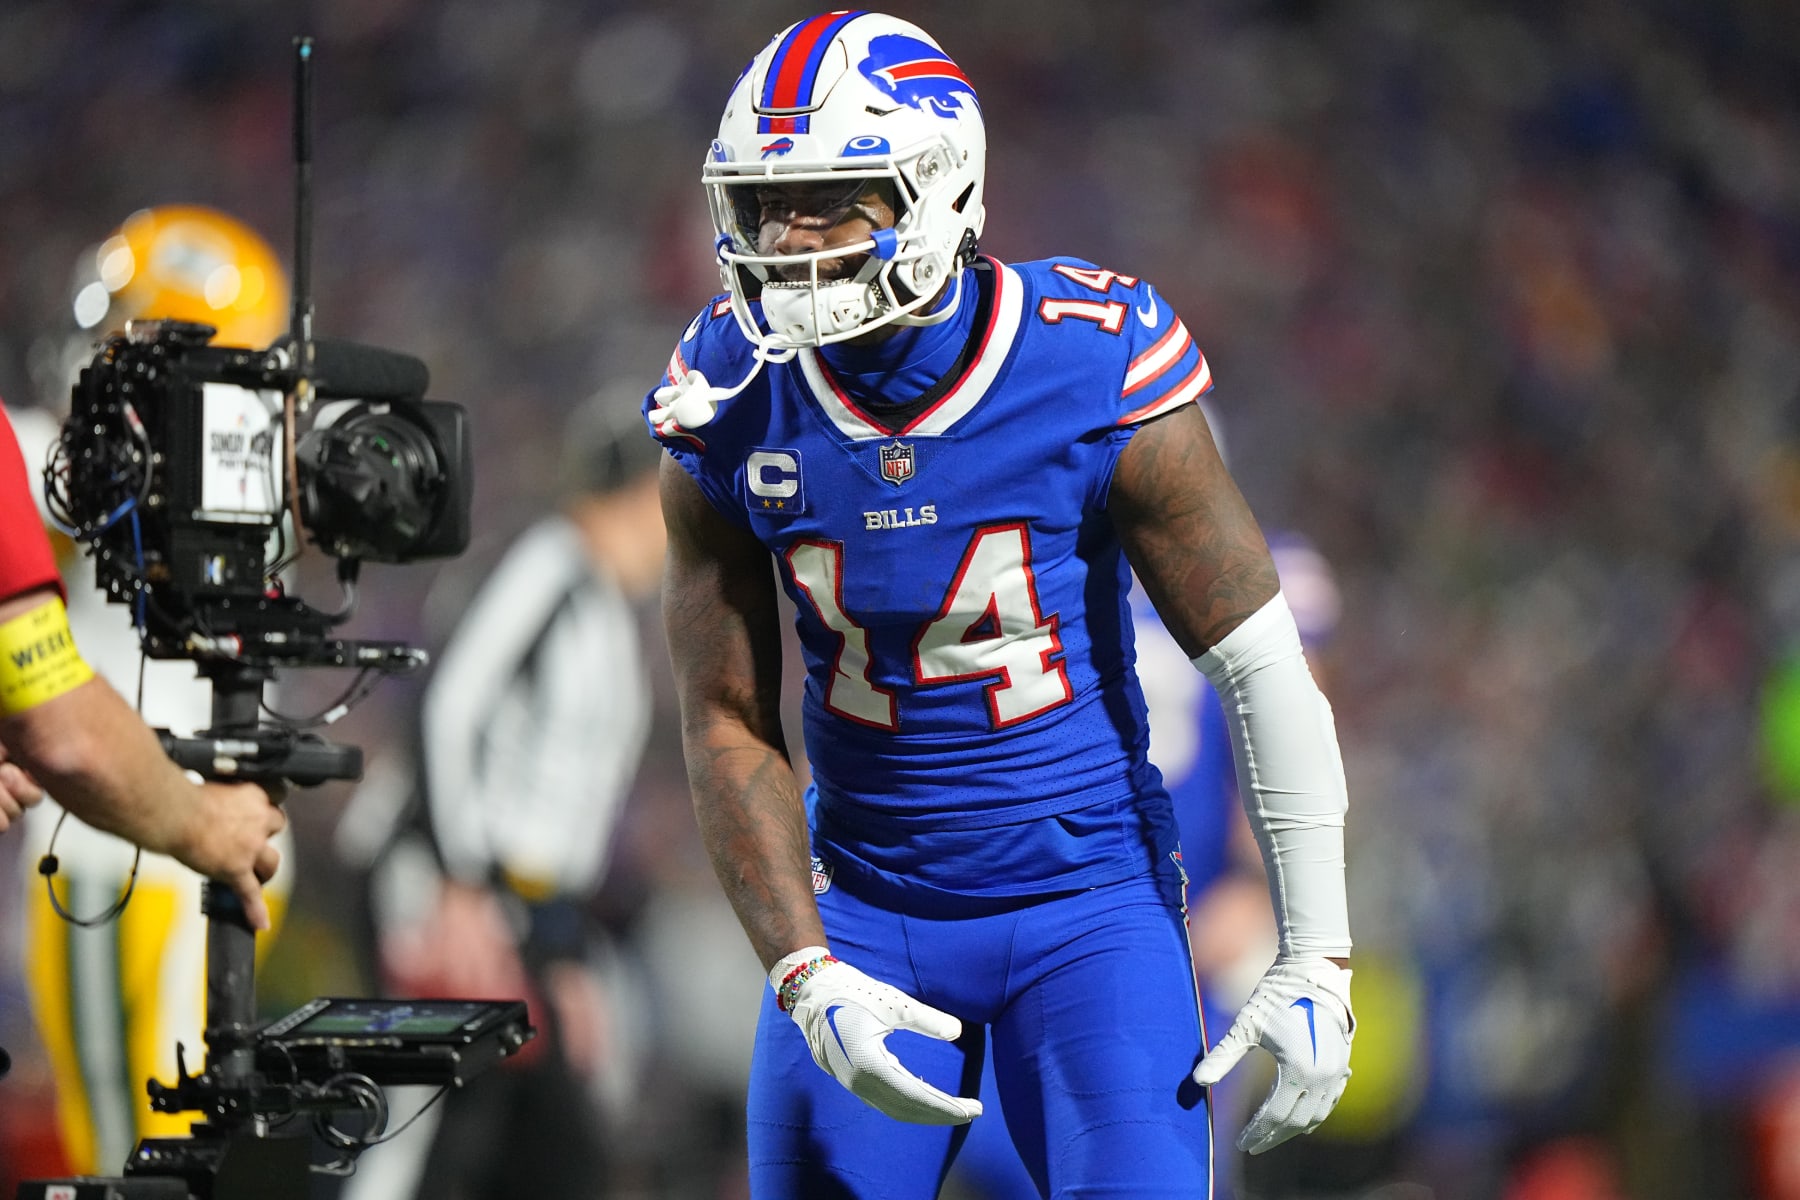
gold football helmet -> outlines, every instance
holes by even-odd
[[[75,318],[82,329],[97,337],[121,330],[127,320],[158,318],[194,321],[215,327],[217,344],[259,349],[271,343],[287,329],[289,286],[286,274],[269,243],[244,223],[215,209],[191,205],[169,205],[137,210],[93,251],[91,264],[83,264],[74,300]]]

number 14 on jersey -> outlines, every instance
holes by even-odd
[[[1023,722],[1069,702],[1073,696],[1062,660],[1057,616],[1042,614],[1032,569],[1029,530],[1023,521],[978,529],[967,546],[938,613],[919,628],[911,643],[911,676],[920,687],[984,680],[986,705],[992,727],[998,729]],[[876,728],[896,730],[901,726],[896,692],[873,683],[868,630],[843,607],[845,572],[858,569],[854,560],[847,562],[843,543],[801,539],[782,556],[789,574],[819,620],[839,638],[825,697],[826,708],[844,718]]]

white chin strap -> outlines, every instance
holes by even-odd
[[[946,321],[959,310],[963,281],[963,272],[959,269],[953,272],[951,293],[945,302],[936,308],[921,312],[904,313],[894,318],[893,324],[921,327],[935,325]]]
[[[743,380],[728,389],[713,384],[697,369],[656,391],[649,416],[659,435],[672,436],[696,430],[711,422],[720,404],[742,392],[767,364],[791,361],[801,349],[844,339],[877,311],[877,292],[872,283],[845,281],[831,284],[790,286],[764,285],[761,308],[768,331],[755,344],[752,367]],[[891,318],[893,324],[924,326],[940,323],[958,311],[963,280],[957,272],[949,299],[930,313],[901,313]]]
[[[791,360],[801,347],[784,341],[779,335],[772,334],[755,346],[750,372],[736,386],[724,388],[711,384],[700,370],[690,370],[680,379],[653,392],[654,405],[648,415],[658,434],[665,437],[676,436],[698,429],[711,422],[720,404],[742,392],[758,375],[766,362],[785,362]]]

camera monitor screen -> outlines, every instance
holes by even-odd
[[[330,998],[315,1000],[267,1028],[263,1038],[289,1043],[321,1039],[466,1042],[507,1021],[524,1021],[524,1004],[518,1001],[426,999],[356,999]]]
[[[518,1049],[534,1036],[524,1001],[514,1000],[319,998],[265,1027],[258,1039],[258,1064],[274,1078],[350,1070],[364,1073],[379,1084],[413,1084],[460,1085]]]

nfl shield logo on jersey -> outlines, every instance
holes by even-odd
[[[833,872],[831,866],[818,856],[811,856],[811,873],[813,889],[816,896],[828,891],[831,885]]]
[[[912,445],[896,441],[879,447],[879,459],[882,478],[891,483],[897,485],[904,483],[914,475],[915,471],[914,449]]]

